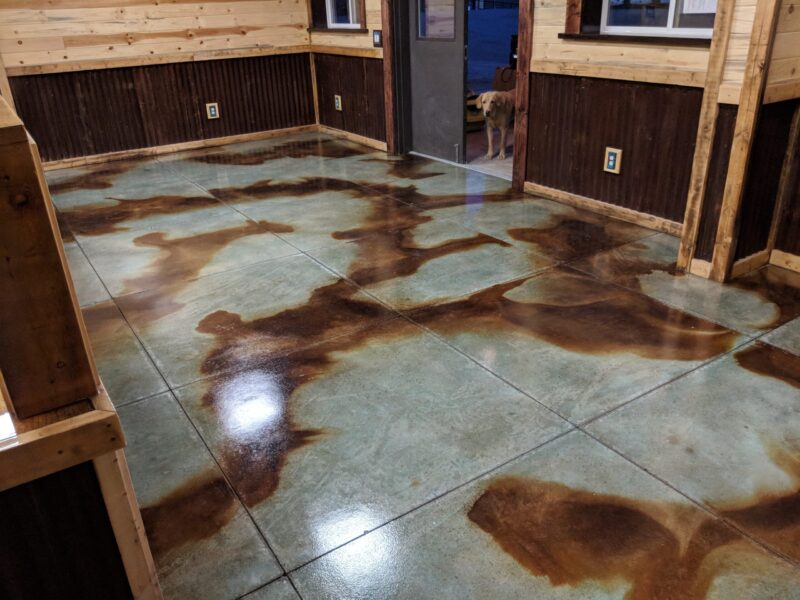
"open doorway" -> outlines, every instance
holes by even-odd
[[[494,91],[513,93],[516,81],[516,70],[517,38],[519,26],[519,0],[467,0],[467,12],[468,44],[467,59],[466,164],[470,168],[508,179],[512,179],[513,163],[513,123],[507,135],[505,152],[501,152],[500,130],[493,130],[492,158],[487,157],[488,143],[484,113],[475,101],[482,93]]]
[[[500,158],[500,132],[493,131],[493,159],[487,158],[488,145],[484,113],[474,102],[480,94],[489,91],[507,92],[511,99],[507,110],[513,111],[516,79],[516,43],[519,24],[519,0],[412,0],[407,4],[397,3],[395,11],[396,92],[397,106],[398,148],[400,152],[409,152],[454,163],[511,180],[513,172],[513,121],[508,123],[504,159]]]

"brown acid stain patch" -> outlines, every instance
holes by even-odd
[[[770,345],[757,341],[754,345],[735,353],[734,357],[740,366],[758,375],[769,377],[782,381],[790,386],[800,389],[800,357]]]
[[[116,204],[104,206],[83,206],[62,210],[64,219],[74,233],[85,235],[101,235],[126,230],[121,225],[126,222],[144,219],[150,216],[176,214],[220,205],[214,197],[202,196],[189,196],[165,195],[141,199],[123,199],[111,198]]]
[[[128,291],[142,290],[189,280],[197,276],[206,265],[212,260],[214,256],[232,242],[250,236],[272,233],[290,233],[295,229],[288,225],[263,220],[256,222],[249,221],[245,224],[233,227],[185,237],[168,239],[164,232],[152,232],[134,239],[134,244],[139,247],[154,247],[160,250],[159,254],[142,275],[124,280]]]
[[[506,552],[533,575],[547,578],[553,586],[575,586],[591,581],[612,585],[624,581],[630,584],[625,600],[700,600],[706,597],[714,580],[724,566],[724,556],[734,553],[754,554],[758,551],[722,522],[692,507],[665,502],[649,502],[607,494],[597,494],[555,483],[520,477],[502,477],[491,481],[468,512],[468,518],[489,535]]]
[[[197,542],[211,537],[232,520],[236,513],[236,499],[223,478],[215,475],[205,475],[187,482],[160,500],[155,504],[142,508],[141,513],[152,551],[156,557],[163,560],[171,551],[193,542]]]
[[[548,221],[537,227],[513,228],[506,230],[513,239],[532,244],[543,254],[557,261],[572,260],[587,254],[597,252],[625,244],[636,238],[632,231],[641,232],[639,228],[592,214],[580,214],[576,212],[572,215],[552,215]]]
[[[773,320],[760,326],[764,330],[771,329],[787,322],[800,315],[800,274],[772,266],[768,266],[736,279],[730,283],[731,286],[745,291],[758,293],[765,301],[776,306],[776,315]]]
[[[267,148],[261,148],[240,152],[219,152],[193,156],[189,159],[194,161],[209,164],[251,166],[264,164],[269,161],[284,158],[299,158],[314,157],[340,159],[369,154],[369,150],[353,145],[344,144],[335,140],[302,140],[288,142]]]
[[[652,359],[696,361],[709,359],[731,349],[739,334],[720,326],[662,304],[645,296],[606,284],[564,268],[559,268],[532,279],[515,281],[486,288],[466,299],[419,309],[411,314],[413,319],[440,332],[460,331],[467,327],[474,330],[511,331],[534,337],[572,352],[590,354],[629,353]],[[548,284],[545,297],[537,301],[515,301],[505,296],[511,291],[524,285],[528,281],[541,288]]]
[[[129,160],[109,163],[99,168],[93,168],[68,179],[48,185],[49,190],[51,194],[62,194],[82,190],[95,190],[108,189],[112,187],[115,178],[140,166],[145,162],[142,160]]]
[[[63,210],[63,220],[75,233],[85,235],[101,235],[125,230],[124,223],[143,219],[151,216],[178,214],[200,210],[219,205],[218,200],[229,202],[248,203],[277,198],[301,198],[326,192],[342,192],[354,198],[368,200],[378,200],[380,196],[391,196],[394,202],[399,201],[415,206],[419,210],[428,210],[462,205],[477,197],[481,202],[504,202],[520,199],[519,195],[511,192],[501,192],[468,196],[458,194],[430,195],[419,192],[415,186],[397,186],[390,184],[375,184],[328,177],[310,177],[286,182],[275,182],[269,179],[262,180],[240,187],[215,188],[209,191],[214,197],[165,195],[136,199],[108,198],[116,204],[103,206],[81,206]]]
[[[741,501],[736,503],[715,503],[714,507],[721,516],[729,520],[746,531],[785,553],[796,560],[800,560],[800,439],[794,438],[778,442],[766,440],[765,445],[768,453],[774,464],[784,471],[792,481],[794,489],[784,492],[760,493],[756,500]]]
[[[387,176],[403,179],[420,180],[442,175],[445,172],[428,170],[428,168],[436,164],[431,161],[412,156],[395,159],[387,159],[379,158],[367,159],[363,162],[379,163],[388,166]]]
[[[591,273],[601,279],[613,281],[618,284],[631,289],[641,290],[639,278],[657,272],[662,272],[675,277],[681,277],[685,274],[678,270],[676,261],[650,260],[637,256],[630,256],[625,253],[634,250],[647,250],[647,245],[642,242],[633,242],[622,247],[597,254],[572,265],[577,269]]]

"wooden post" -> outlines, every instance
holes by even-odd
[[[3,371],[14,413],[21,418],[37,415],[94,396],[97,392],[98,379],[72,284],[51,201],[44,178],[37,149],[30,141],[22,123],[4,99],[0,99],[0,256],[2,264],[0,268],[0,367]]]
[[[715,20],[704,92],[702,102],[697,136],[680,246],[677,261],[678,269],[689,270],[695,252],[713,145],[716,132],[716,123],[719,112],[719,94],[724,71],[733,19],[735,0],[719,0]]]
[[[736,246],[735,242],[739,213],[754,134],[763,99],[777,19],[780,10],[781,0],[758,0],[740,98],[731,154],[715,243],[710,275],[711,279],[722,282],[727,278],[732,264]]]
[[[581,33],[581,24],[582,16],[583,0],[567,0],[567,9],[565,29],[565,33],[576,34]]]
[[[394,55],[394,29],[393,18],[394,0],[382,0],[383,71],[385,123],[387,151],[390,154],[397,154],[397,142],[395,113],[396,109],[395,94]]]
[[[13,110],[16,110],[12,91],[5,66],[1,54],[0,55],[0,94]]]
[[[519,7],[519,25],[517,69],[516,78],[516,97],[513,160],[512,188],[516,191],[524,191],[526,176],[527,145],[530,92],[530,66],[532,54],[533,41],[534,8],[532,0],[520,0]]]
[[[124,452],[117,450],[94,459],[93,463],[115,537],[134,599],[139,600],[160,600],[162,596],[154,563],[133,488]]]

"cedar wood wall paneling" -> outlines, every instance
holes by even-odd
[[[681,222],[684,216],[703,89],[601,79],[532,73],[530,89],[527,180],[532,182],[638,211]],[[622,148],[623,156],[621,176],[602,171],[605,146]]]
[[[739,223],[739,231],[735,259],[743,258],[765,249],[767,245],[777,199],[777,194],[784,160],[788,145],[791,123],[797,101],[785,101],[763,106],[758,118],[742,201]]]
[[[381,141],[386,141],[383,80],[383,59],[366,58],[323,54],[316,54],[314,58],[317,81],[319,106],[320,124],[332,127]],[[335,111],[334,97],[337,93],[342,96],[342,111]]]
[[[132,598],[126,575],[92,464],[87,462],[16,487],[0,493],[0,576],[0,598],[32,600],[45,598],[122,600]]]
[[[709,262],[713,256],[713,251],[726,180],[738,109],[737,105],[720,105],[716,125],[705,192],[700,220],[695,257]]]
[[[287,55],[243,58],[16,77],[10,79],[20,116],[38,144],[45,161],[304,125],[315,123],[309,54]],[[208,121],[205,115],[205,102],[220,102],[220,120]]]

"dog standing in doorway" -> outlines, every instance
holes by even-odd
[[[476,105],[483,113],[485,118],[488,146],[486,158],[490,160],[494,157],[493,138],[494,129],[500,129],[500,149],[498,157],[501,161],[506,158],[506,148],[507,134],[514,115],[515,96],[513,91],[491,91],[481,94],[476,101]]]

